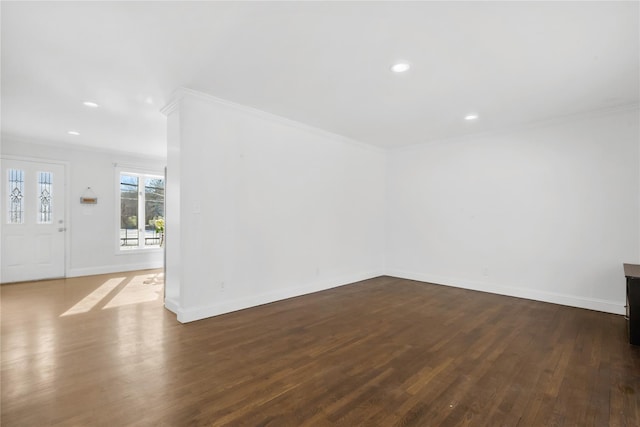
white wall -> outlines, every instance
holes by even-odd
[[[178,314],[179,320],[188,321],[384,274],[619,313],[624,313],[624,283],[621,262],[640,262],[640,135],[637,109],[566,120],[521,130],[435,142],[387,152],[261,112],[190,92],[178,101],[168,119],[167,306]],[[116,254],[114,242],[116,190],[114,163],[161,171],[165,161],[109,152],[98,152],[2,137],[2,155],[68,162],[69,246],[66,275],[72,276],[158,267],[163,264],[161,252]],[[88,185],[98,194],[99,204],[90,208],[79,204],[78,199]]]
[[[329,288],[380,275],[384,264],[384,196],[386,155],[384,151],[264,113],[220,101],[202,94],[186,91],[169,116],[169,147],[168,172],[170,181],[179,179],[179,191],[168,191],[167,224],[179,217],[181,225],[180,236],[172,235],[168,224],[167,244],[168,258],[179,250],[180,264],[167,263],[167,290],[173,293],[166,306],[176,312],[180,321],[185,322],[276,300]]]
[[[391,151],[388,164],[387,273],[395,276],[618,313],[624,313],[624,281],[622,262],[640,262],[639,119],[636,109],[588,117],[576,118],[532,128],[492,135],[437,142]]]
[[[119,221],[116,212],[116,203],[117,178],[114,163],[163,172],[165,161],[161,159],[151,159],[113,152],[78,149],[40,142],[35,143],[8,136],[2,136],[2,155],[39,159],[44,162],[51,161],[66,162],[67,190],[67,244],[66,273],[67,277],[161,267],[163,255],[161,250],[140,253],[124,252],[120,254],[117,250],[116,231]],[[91,188],[98,197],[98,205],[80,205],[79,199],[87,187]]]

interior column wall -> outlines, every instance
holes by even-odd
[[[384,251],[384,217],[385,151],[251,109],[234,105],[200,94],[189,92],[184,94],[169,117],[170,137],[169,154],[169,180],[177,180],[168,189],[167,224],[167,253],[170,258],[179,249],[179,266],[168,260],[167,289],[178,289],[174,306],[166,305],[177,312],[179,320],[184,322],[353,282],[382,274]],[[180,236],[171,235],[170,225],[179,218]]]

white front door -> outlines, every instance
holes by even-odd
[[[63,277],[65,276],[65,233],[66,229],[65,218],[65,174],[64,165],[29,161],[2,159],[2,216],[1,268],[0,281],[4,283]]]

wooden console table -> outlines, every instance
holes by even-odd
[[[632,264],[623,264],[624,269],[624,273],[626,277],[626,314],[628,321],[629,340],[632,345],[640,345],[640,265]]]

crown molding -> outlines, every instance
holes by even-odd
[[[38,145],[65,150],[69,150],[78,151],[96,154],[101,154],[113,156],[124,156],[149,161],[153,161],[166,162],[166,157],[154,155],[147,155],[136,152],[132,152],[128,151],[111,149],[102,147],[92,147],[73,143],[63,142],[55,140],[49,140],[8,133],[1,133],[0,138],[2,141],[7,140],[22,144]]]
[[[175,90],[170,98],[170,101],[160,110],[163,114],[167,115],[172,113],[183,99],[187,97],[192,97],[214,105],[222,106],[249,114],[262,119],[274,122],[290,127],[312,133],[319,136],[328,138],[373,151],[381,153],[385,153],[387,149],[357,140],[297,121],[285,117],[252,107],[230,101],[205,93],[184,87]]]
[[[502,136],[520,131],[536,129],[564,124],[576,121],[608,116],[627,112],[640,111],[640,103],[627,104],[575,113],[568,114],[511,126],[506,126],[491,130],[464,134],[463,135],[431,139],[424,141],[399,147],[388,148],[389,152],[399,152],[407,150],[419,149],[431,145],[441,143],[461,143],[483,138]]]
[[[182,99],[184,95],[180,88],[179,88],[170,95],[169,102],[159,110],[166,118],[177,109],[179,103]]]

